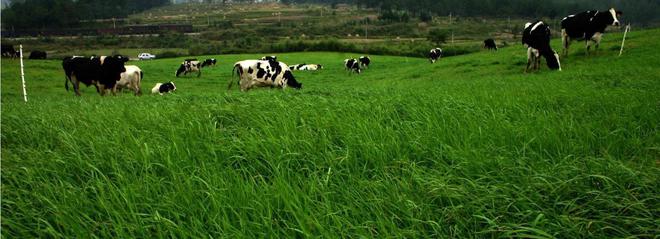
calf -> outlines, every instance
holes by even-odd
[[[47,59],[47,53],[45,51],[41,51],[35,50],[36,51],[32,51],[29,56],[29,59]]]
[[[185,75],[192,72],[198,72],[197,77],[201,76],[201,65],[199,61],[191,61],[185,60],[180,66],[177,70],[175,74],[176,77],[179,77],[182,72]]]
[[[359,65],[359,61],[353,58],[354,59],[345,59],[344,61],[345,69],[350,72],[354,72],[360,75],[361,69]]]
[[[435,49],[431,49],[429,53],[429,60],[432,62],[430,63],[434,63],[442,57],[442,49],[440,48],[433,48]]]
[[[228,91],[232,87],[234,79],[233,80],[234,73],[238,75],[239,84],[242,91],[247,91],[254,87],[261,87],[266,86],[275,87],[283,89],[287,87],[291,87],[295,89],[299,89],[302,88],[302,83],[297,82],[291,71],[287,65],[281,62],[264,60],[243,60],[235,63],[232,73],[232,77],[228,85]]]
[[[371,61],[369,57],[367,56],[360,56],[358,60],[359,60],[360,66],[362,68],[368,68]]]
[[[93,84],[101,95],[105,95],[105,89],[112,89],[121,77],[121,73],[126,71],[124,64],[129,59],[118,55],[116,56],[104,56],[87,58],[77,57],[65,57],[62,64],[65,74],[65,88],[68,92],[68,82],[72,82],[76,96],[80,96],[79,85],[81,82],[88,86]]]
[[[484,45],[483,47],[489,50],[493,50],[497,51],[498,49],[494,40],[490,38],[485,40],[484,41]]]
[[[126,72],[121,73],[121,79],[116,83],[114,89],[113,87],[113,92],[121,91],[121,89],[126,88],[133,90],[136,96],[141,95],[141,81],[143,78],[143,73],[139,67],[134,65],[125,65]]]
[[[596,49],[598,48],[604,32],[608,25],[619,26],[620,23],[617,17],[621,15],[621,12],[612,8],[607,11],[596,11],[594,10],[582,12],[574,15],[570,15],[562,19],[561,24],[562,31],[563,55],[567,55],[570,43],[573,40],[584,40],[586,45],[586,53],[588,54],[591,46],[591,42],[594,42]]]
[[[152,89],[152,94],[158,94],[162,95],[166,93],[174,92],[176,89],[176,87],[174,83],[170,81],[171,82],[161,83],[157,83]]]
[[[203,61],[200,67],[213,66],[215,66],[217,62],[217,60],[213,58],[209,59],[207,59]]]
[[[535,21],[537,22],[525,24],[525,28],[523,32],[522,43],[538,51],[538,55],[542,56],[546,59],[546,63],[550,69],[557,70],[561,70],[558,54],[551,48],[550,44],[550,40],[551,34],[550,29],[548,25],[541,21]]]

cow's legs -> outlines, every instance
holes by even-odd
[[[197,77],[200,77],[201,75],[201,68],[198,72]]]
[[[595,46],[595,50],[597,51],[599,47],[600,43],[602,39],[602,33],[597,32],[597,34],[596,32],[592,38],[593,42],[594,40]]]
[[[80,87],[79,85],[80,83],[75,75],[72,75],[71,77],[73,88],[74,86],[74,91],[77,96],[81,96],[80,91]]]
[[[568,51],[570,46],[570,38],[566,32],[565,28],[564,30],[563,28],[561,32],[562,38],[562,47],[563,45],[562,53],[565,57],[566,56],[568,55]]]

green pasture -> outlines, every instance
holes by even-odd
[[[23,102],[18,60],[1,59],[2,236],[6,238],[163,238],[260,238],[264,237],[383,238],[653,238],[660,235],[658,216],[660,212],[660,30],[630,32],[623,56],[618,57],[621,34],[607,34],[599,51],[585,57],[583,44],[575,42],[568,57],[561,59],[562,71],[550,71],[544,64],[539,72],[525,74],[526,50],[518,44],[492,51],[445,58],[432,65],[426,59],[372,55],[372,66],[359,75],[345,72],[342,59],[361,56],[357,53],[309,52],[278,54],[278,59],[289,64],[318,63],[326,68],[317,72],[293,72],[304,87],[300,90],[263,88],[241,93],[236,86],[227,91],[233,62],[271,54],[197,56],[197,59],[218,58],[218,67],[204,68],[201,76],[174,77],[174,72],[184,57],[131,62],[144,70],[142,97],[125,92],[115,96],[100,97],[93,87],[84,87],[81,98],[65,90],[60,60],[25,60],[28,103]],[[151,88],[158,82],[175,81],[178,91],[167,95],[150,95]],[[560,42],[552,42],[558,51]]]

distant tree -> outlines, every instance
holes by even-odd
[[[428,32],[427,39],[431,42],[439,46],[446,42],[447,36],[448,36],[448,32],[446,30],[434,29]]]

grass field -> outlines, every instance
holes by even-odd
[[[127,93],[114,97],[100,97],[92,87],[84,89],[82,98],[64,90],[61,61],[25,61],[29,103],[22,102],[18,61],[2,59],[2,154],[2,237],[10,238],[57,237],[113,237],[117,238],[188,237],[214,237],[237,238],[276,237],[513,238],[652,238],[660,235],[660,134],[660,29],[629,33],[625,55],[617,57],[620,34],[607,34],[599,53],[585,57],[582,44],[575,43],[560,72],[549,71],[545,65],[539,73],[523,74],[526,50],[517,45],[491,52],[446,58],[433,65],[424,59],[372,55],[373,66],[360,75],[348,75],[342,68],[342,59],[360,54],[317,52],[282,54],[277,57],[287,63],[321,63],[327,68],[319,72],[295,72],[296,78],[304,84],[302,90],[257,89],[246,93],[226,90],[233,62],[267,55],[218,55],[218,67],[203,70],[202,77],[173,77],[181,58],[136,62],[145,72],[142,97]],[[163,96],[148,95],[155,82],[176,81],[177,93]]]

